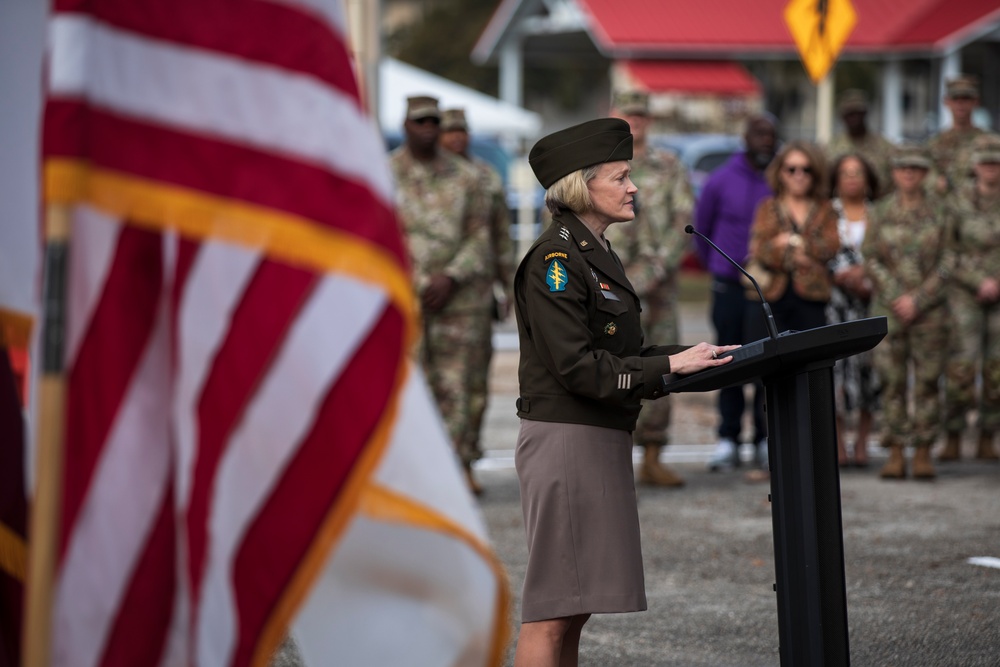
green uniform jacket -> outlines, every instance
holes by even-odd
[[[643,347],[639,300],[614,251],[605,252],[590,230],[570,211],[561,211],[528,251],[517,270],[514,281],[515,304],[520,346],[518,416],[524,419],[591,425],[633,431],[640,409],[640,400],[662,397],[662,375],[670,373],[669,355],[686,349],[685,345]]]

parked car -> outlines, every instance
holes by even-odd
[[[743,141],[741,137],[724,134],[665,134],[663,135],[651,135],[649,140],[651,145],[664,150],[668,150],[676,154],[687,169],[692,189],[696,198],[700,195],[701,190],[709,175],[726,161],[735,153],[743,150]]]
[[[700,195],[705,183],[712,172],[726,162],[733,154],[745,150],[742,138],[734,135],[720,134],[662,134],[649,136],[650,144],[662,150],[672,151],[677,156],[688,171],[689,181],[696,200]],[[683,259],[682,268],[692,270],[704,270],[695,254],[692,250]]]

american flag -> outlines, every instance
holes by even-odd
[[[48,26],[42,177],[45,205],[68,210],[71,227],[66,338],[67,410],[52,649],[54,665],[266,665],[274,649],[290,631],[310,664],[382,665],[500,664],[507,620],[507,585],[410,353],[415,330],[414,304],[383,146],[360,101],[348,54],[345,19],[338,0],[56,0]]]

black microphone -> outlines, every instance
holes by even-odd
[[[753,276],[745,270],[742,266],[723,251],[709,238],[696,230],[690,224],[685,227],[685,233],[696,235],[705,241],[721,255],[737,268],[740,272],[748,278],[755,288],[759,296],[765,317],[765,321],[769,334],[772,339],[778,339],[778,334],[777,329],[770,306],[765,299],[757,282]]]

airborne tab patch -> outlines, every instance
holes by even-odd
[[[544,255],[544,261],[547,262],[555,258],[561,258],[568,261],[568,254],[564,252],[552,252]]]
[[[558,259],[554,259],[549,265],[546,274],[546,282],[549,287],[550,292],[558,292],[565,291],[568,281],[568,276],[563,266]]]

